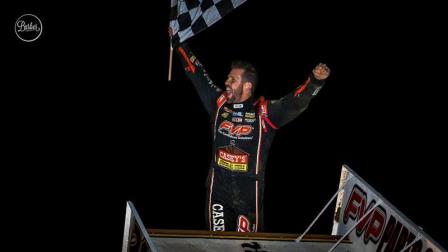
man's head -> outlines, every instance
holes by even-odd
[[[254,66],[248,62],[240,61],[232,62],[231,70],[225,83],[228,100],[229,103],[237,103],[242,102],[246,100],[251,97],[255,90],[257,83],[258,79],[257,72]]]

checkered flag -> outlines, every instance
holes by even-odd
[[[247,0],[171,0],[170,27],[173,35],[172,40],[173,45],[176,45],[199,33],[199,32],[212,25],[231,11],[246,1]]]

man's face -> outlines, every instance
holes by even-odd
[[[232,69],[228,75],[228,77],[225,83],[226,89],[227,98],[228,98],[227,102],[232,103],[236,103],[241,102],[241,98],[243,93],[243,89],[242,76],[245,70],[241,69]]]

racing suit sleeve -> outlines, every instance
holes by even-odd
[[[216,101],[221,94],[223,90],[216,86],[209,76],[205,69],[196,57],[191,51],[186,43],[181,43],[178,47],[174,48],[179,55],[187,76],[193,84],[200,97],[201,100],[207,111],[210,116],[216,111]]]
[[[300,115],[308,106],[311,100],[320,90],[323,86],[325,82],[322,80],[317,80],[312,73],[307,81],[292,92],[283,97],[278,100],[273,100],[269,101],[268,105],[268,109],[269,117],[273,124],[277,126],[277,127],[281,127],[288,123]]]

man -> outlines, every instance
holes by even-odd
[[[253,232],[262,231],[262,208],[264,189],[264,178],[267,155],[277,128],[281,127],[295,118],[306,109],[310,101],[318,92],[323,85],[330,72],[329,68],[324,64],[317,65],[306,82],[291,93],[278,100],[265,101],[263,97],[256,99],[252,96],[258,82],[256,69],[249,63],[240,61],[232,63],[231,70],[225,83],[225,92],[216,86],[210,78],[202,65],[184,43],[179,45],[176,49],[179,54],[187,75],[194,85],[210,117],[213,128],[213,156],[207,181],[207,222],[211,231],[230,231]]]

